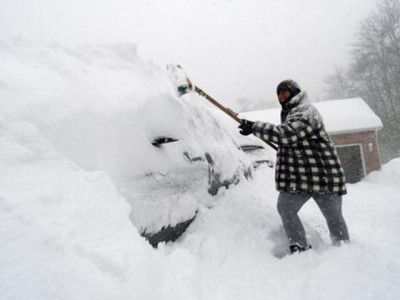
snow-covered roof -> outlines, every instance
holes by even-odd
[[[333,100],[311,103],[316,107],[323,117],[326,129],[331,134],[340,134],[352,132],[375,130],[381,129],[383,125],[380,119],[372,110],[362,98],[352,98],[350,99]],[[280,108],[275,108],[273,109],[245,112],[240,114],[240,118],[247,118],[251,120],[257,120],[269,122],[275,124],[280,124]]]

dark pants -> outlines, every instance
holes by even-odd
[[[310,195],[304,194],[293,194],[284,192],[280,192],[278,199],[277,208],[282,220],[283,226],[289,241],[290,245],[297,245],[301,247],[307,247],[307,242],[304,228],[300,219],[298,213],[302,206],[312,197],[316,202],[326,220],[330,233],[333,245],[339,245],[341,241],[349,242],[349,235],[346,223],[342,214],[342,196],[331,194],[314,194]]]

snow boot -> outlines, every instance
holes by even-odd
[[[291,245],[289,246],[290,254],[298,253],[303,252],[312,248],[310,245],[309,245],[305,247],[300,246],[296,244],[295,245]]]

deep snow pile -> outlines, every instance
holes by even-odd
[[[253,180],[242,180],[239,184],[212,197],[201,188],[205,181],[203,169],[183,171],[188,165],[177,157],[174,148],[162,156],[149,142],[159,134],[179,136],[193,156],[209,150],[224,163],[220,167],[221,174],[235,172],[234,161],[236,157],[234,137],[201,131],[214,122],[211,113],[209,118],[188,118],[202,113],[201,101],[175,100],[163,70],[141,61],[135,53],[133,45],[100,45],[75,48],[24,41],[0,41],[0,221],[0,287],[2,299],[325,299],[396,299],[400,291],[400,264],[398,260],[400,217],[399,193],[400,159],[393,160],[380,171],[372,173],[360,183],[348,186],[349,193],[344,200],[344,214],[349,226],[352,244],[332,249],[325,223],[315,204],[311,200],[300,213],[314,249],[303,254],[277,259],[273,254],[287,247],[275,206],[277,194],[274,190],[273,170],[264,165],[254,172]],[[140,236],[130,220],[131,209],[127,196],[142,192],[144,182],[136,179],[142,174],[168,173],[176,170],[171,179],[178,183],[185,179],[186,190],[177,206],[191,214],[194,205],[199,209],[198,217],[178,243],[163,245],[156,251]],[[160,189],[147,194],[148,198],[173,197],[174,189]],[[205,136],[210,144],[224,145],[225,154],[196,140]],[[203,197],[199,203],[190,197]],[[156,216],[165,217],[158,210]]]
[[[251,163],[237,147],[235,137],[218,127],[225,127],[224,123],[218,123],[203,100],[193,94],[178,98],[175,87],[170,82],[166,71],[140,59],[133,44],[90,45],[78,47],[67,47],[62,45],[19,40],[0,40],[1,80],[0,85],[2,124],[5,133],[14,132],[18,137],[16,143],[23,146],[31,141],[36,142],[35,134],[41,136],[55,152],[68,158],[84,171],[104,171],[111,179],[120,193],[132,206],[131,219],[139,230],[156,231],[163,226],[172,225],[193,217],[200,203],[208,196],[201,193],[207,190],[207,163],[191,165],[181,153],[187,153],[187,157],[198,157],[207,152],[216,162],[214,167],[223,180],[250,167]],[[171,137],[179,139],[178,143],[160,149],[153,146],[152,142],[159,137]],[[171,205],[178,206],[179,210],[170,210]]]

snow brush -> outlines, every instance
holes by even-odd
[[[170,64],[166,66],[169,73],[170,77],[177,87],[178,96],[182,96],[192,91],[196,92],[199,95],[203,97],[225,113],[237,122],[241,124],[241,119],[239,118],[237,113],[230,109],[224,106],[212,97],[197,86],[193,84],[180,65],[174,65]],[[263,141],[268,145],[275,150],[277,150],[277,146],[267,141]]]

